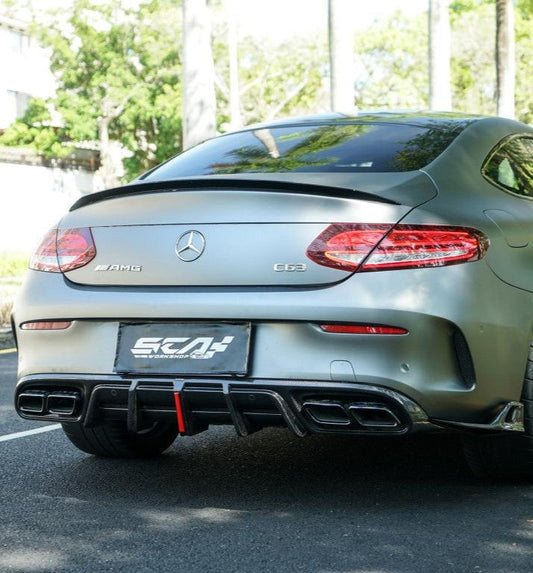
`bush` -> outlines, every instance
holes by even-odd
[[[29,255],[20,253],[5,252],[0,254],[0,278],[22,277],[25,273],[28,267]]]
[[[0,301],[0,327],[7,326],[10,324],[10,318],[13,305],[12,299],[7,301]]]
[[[0,252],[0,327],[9,325],[13,302],[22,281],[23,276],[28,268],[29,256],[27,253],[6,252]]]

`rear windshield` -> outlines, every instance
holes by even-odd
[[[422,127],[400,124],[365,124],[287,126],[258,129],[230,134],[207,141],[171,159],[145,176],[144,180],[165,180],[183,177],[219,174],[301,172],[400,172],[420,169],[439,156],[457,135],[457,131],[433,127]]]

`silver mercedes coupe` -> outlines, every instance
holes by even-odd
[[[24,419],[60,422],[67,437],[81,450],[98,456],[133,457],[156,455],[168,448],[178,436],[194,435],[218,424],[232,425],[241,437],[269,426],[283,426],[300,436],[316,433],[361,436],[405,436],[417,432],[444,431],[461,433],[467,461],[476,474],[499,478],[533,478],[533,127],[510,120],[468,115],[420,113],[375,113],[354,115],[328,114],[261,124],[209,140],[174,157],[127,185],[81,197],[39,244],[11,318],[20,353],[15,408]]]

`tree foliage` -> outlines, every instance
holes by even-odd
[[[33,150],[42,154],[46,157],[65,157],[73,150],[61,142],[65,139],[62,128],[56,128],[52,127],[52,116],[49,108],[44,100],[36,98],[29,101],[28,107],[23,117],[8,128],[0,138],[0,143],[6,146],[22,146]]]
[[[428,102],[427,49],[427,21],[425,15],[415,18],[408,18],[400,11],[356,36],[356,52],[359,62],[356,85],[356,102],[360,108],[427,108]],[[495,9],[494,0],[456,0],[450,3],[452,27],[452,102],[454,110],[484,114],[496,114],[495,31]],[[533,101],[530,95],[531,78],[533,74],[533,33],[533,0],[521,0],[516,3],[515,21],[517,74],[516,79],[516,118],[525,122],[533,123]]]
[[[64,14],[56,14],[51,20],[53,24],[34,24],[33,31],[43,45],[50,48],[52,69],[57,81],[57,94],[52,103],[62,120],[62,127],[54,129],[34,121],[32,109],[3,135],[1,143],[29,144],[44,153],[63,152],[62,142],[99,141],[102,160],[111,150],[105,147],[112,141],[119,141],[129,153],[124,162],[129,177],[150,167],[181,147],[180,47],[181,11],[174,0],[148,0],[135,8],[129,7],[119,0],[111,0],[105,3],[88,0],[74,0],[71,10]],[[56,146],[48,141],[56,133]]]
[[[32,32],[50,49],[53,69],[57,79],[57,94],[52,102],[33,100],[25,116],[6,131],[0,140],[3,145],[24,145],[50,156],[65,156],[76,143],[100,141],[103,156],[107,145],[114,141],[119,142],[128,155],[122,159],[129,179],[182,149],[182,27],[181,2],[177,0],[143,0],[125,2],[121,0],[73,0],[71,9],[44,19],[40,13]],[[261,37],[241,37],[238,41],[240,110],[244,125],[283,116],[320,112],[328,109],[328,58],[326,29],[319,37],[295,37],[280,44]],[[361,109],[423,109],[428,107],[427,33],[427,14],[410,17],[398,12],[355,35],[355,104]],[[495,0],[452,0],[450,4],[452,31],[452,85],[454,110],[494,114],[496,83],[494,56],[495,38]],[[519,120],[533,123],[533,101],[529,93],[533,72],[533,0],[515,0],[516,63],[516,113]],[[210,3],[214,18],[213,46],[217,93],[217,128],[222,132],[230,120],[229,97],[229,62],[227,40],[228,27],[222,0]],[[13,11],[23,0],[0,0]]]
[[[358,70],[356,84],[356,104],[361,109],[379,108],[402,109],[408,108],[415,109],[427,108],[428,103],[427,37],[427,20],[424,14],[417,18],[410,18],[398,10],[390,17],[375,25],[369,30],[356,36],[356,52],[358,59]]]
[[[327,91],[324,87],[324,77],[327,64],[327,45],[324,37],[293,38],[278,45],[269,39],[246,36],[239,41],[239,83],[240,111],[244,124],[270,120],[280,116],[305,114],[310,111],[327,105]],[[216,71],[217,102],[218,110],[218,126],[223,130],[226,123],[230,123],[230,108],[229,63],[227,43],[227,22],[221,18],[215,27],[214,36],[214,55]]]
[[[533,100],[531,96],[531,83],[533,75],[533,61],[532,57],[533,51],[533,0],[525,0],[518,4],[519,9],[515,16],[516,52],[516,84],[515,97],[516,115],[518,119],[529,123],[533,123]]]

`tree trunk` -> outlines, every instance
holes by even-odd
[[[226,0],[228,9],[228,41],[229,63],[229,88],[230,128],[234,130],[242,127],[242,118],[240,108],[239,75],[238,70],[238,61],[237,44],[238,46],[236,19],[236,9],[234,0]]]
[[[451,78],[450,69],[451,37],[449,13],[449,0],[429,0],[429,16],[428,20],[429,28],[429,105],[430,109],[444,111],[451,110]]]
[[[352,14],[350,10],[351,0],[328,0],[329,45],[330,73],[330,103],[332,111],[355,112],[354,97],[354,67]]]
[[[117,165],[116,157],[113,152],[113,144],[110,140],[109,135],[109,127],[115,117],[115,112],[121,113],[119,110],[113,110],[112,103],[106,98],[101,99],[101,114],[97,121],[98,128],[100,159],[100,167],[96,173],[100,178],[103,189],[117,187],[120,183],[118,174],[122,172],[122,165]]]
[[[496,59],[497,81],[497,113],[501,116],[511,118],[515,118],[515,96],[514,98],[516,66],[515,59],[514,16],[513,0],[496,0]]]
[[[210,17],[207,6],[206,0],[183,0],[183,135],[183,145],[184,149],[188,148],[216,135],[216,111],[214,67],[211,45]]]
[[[254,136],[258,138],[265,147],[272,158],[276,159],[280,157],[280,153],[275,140],[271,133],[269,129],[261,129],[259,130],[255,130],[252,132]]]

